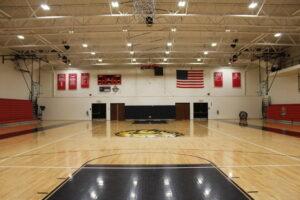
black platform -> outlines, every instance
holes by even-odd
[[[207,164],[201,165],[163,165],[139,166],[93,165],[87,165],[79,170],[74,176],[48,195],[45,199],[52,200],[90,200],[94,199],[105,200],[182,200],[204,200],[208,199],[213,200],[243,200],[252,199],[219,170],[212,165]]]

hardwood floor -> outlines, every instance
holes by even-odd
[[[90,122],[86,121],[46,130],[41,132],[0,140],[0,199],[6,200],[23,199],[42,199],[69,176],[85,163],[94,164],[192,164],[213,163],[250,195],[255,199],[283,199],[296,200],[300,199],[300,138],[291,137],[274,133],[235,125],[219,121],[211,120],[207,122],[199,121],[173,121],[166,124],[133,124],[129,121],[119,122]],[[182,132],[186,136],[175,138],[121,138],[114,135],[117,131],[140,129],[151,129],[153,128],[164,130]]]

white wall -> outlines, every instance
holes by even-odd
[[[239,111],[244,110],[248,112],[251,118],[260,118],[261,98],[257,96],[258,84],[257,69],[250,68],[246,73],[243,69],[223,67],[217,68],[203,68],[205,73],[205,88],[201,89],[184,89],[176,88],[176,69],[191,69],[191,67],[187,68],[177,68],[167,67],[164,72],[164,76],[160,77],[155,77],[152,70],[141,70],[137,68],[86,70],[67,70],[55,71],[54,74],[50,71],[44,71],[42,75],[40,104],[47,106],[43,117],[46,119],[55,119],[86,120],[91,118],[85,114],[89,111],[92,103],[124,103],[127,105],[173,105],[177,102],[208,102],[210,107],[209,114],[209,118],[214,119],[237,118]],[[122,74],[122,85],[119,86],[119,92],[104,93],[100,93],[97,83],[97,74]],[[78,89],[74,91],[58,91],[56,88],[57,73],[78,73]],[[213,72],[222,70],[224,79],[223,88],[213,88]],[[89,72],[91,77],[89,89],[80,89],[80,73]],[[232,88],[231,78],[232,72],[241,72],[242,78],[242,88]],[[219,109],[220,115],[216,114]],[[109,105],[107,112],[109,115]]]
[[[271,100],[272,104],[300,104],[300,93],[298,90],[298,75],[295,71],[295,73],[287,76],[277,77],[275,79],[272,87],[269,94],[271,96]]]
[[[9,61],[5,61],[5,63],[0,62],[0,98],[15,99],[29,99],[29,91],[23,78],[21,72],[15,69],[15,65],[13,62]],[[30,78],[27,73],[25,76],[28,83],[29,83],[29,87],[31,87],[31,83]]]

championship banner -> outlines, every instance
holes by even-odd
[[[98,85],[121,85],[121,75],[98,75]]]
[[[233,72],[232,75],[232,84],[233,88],[240,88],[241,86],[241,73],[239,72]]]
[[[57,74],[57,90],[65,90],[66,88],[66,74]]]
[[[69,74],[69,90],[76,90],[77,88],[77,74]]]
[[[214,87],[221,87],[222,89],[223,85],[223,73],[221,72],[214,72]]]
[[[81,73],[81,88],[89,88],[89,84],[90,74],[88,73]]]

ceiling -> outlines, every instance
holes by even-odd
[[[270,51],[276,54],[292,48],[300,48],[300,0],[256,0],[258,6],[253,9],[247,8],[252,1],[246,0],[189,0],[184,7],[178,7],[178,0],[118,0],[119,8],[113,8],[110,0],[50,0],[46,1],[40,0],[1,0],[0,5],[0,52],[8,51],[14,54],[32,54],[47,59],[50,65],[57,67],[67,67],[70,62],[72,67],[79,67],[137,65],[144,63],[158,63],[162,65],[228,65],[233,55],[238,55],[238,60],[232,64],[238,66],[247,66],[255,55],[265,51]],[[152,16],[155,23],[151,26],[146,26],[145,21],[146,16]],[[51,10],[46,11],[41,8],[42,3],[47,3]],[[235,48],[231,47],[234,39],[239,39],[235,44]],[[281,37],[274,37],[274,33],[281,33]],[[88,48],[82,47],[83,43],[88,44]],[[17,35],[22,35],[25,39],[19,39]],[[62,62],[64,56],[68,63]],[[173,45],[168,47],[168,41]],[[64,46],[69,46],[68,51]],[[211,45],[216,42],[216,46]],[[95,51],[95,55],[90,54]]]

